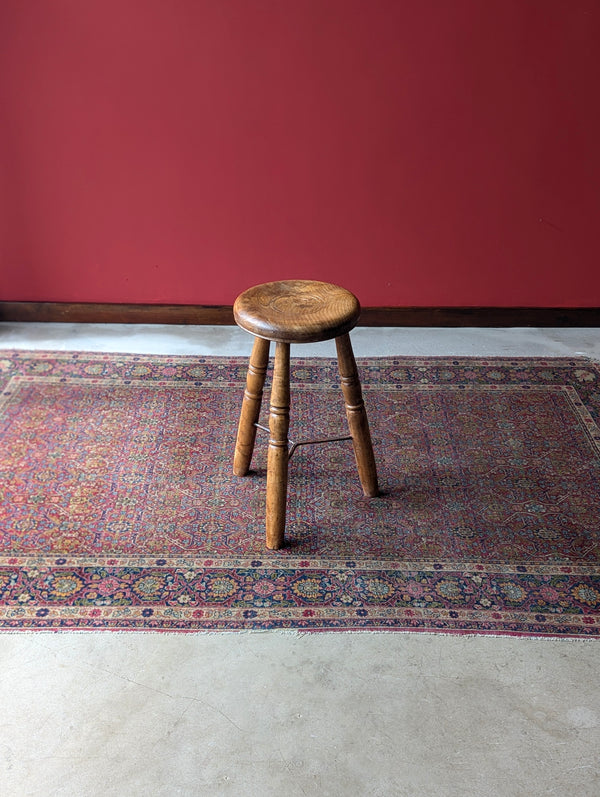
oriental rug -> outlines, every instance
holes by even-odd
[[[0,353],[0,627],[4,629],[81,629],[183,631],[250,629],[349,630],[400,630],[586,637],[600,635],[600,367],[585,359],[378,358],[358,360],[383,494],[374,500],[362,497],[350,442],[298,448],[291,461],[286,548],[272,553],[264,547],[266,439],[259,433],[251,475],[234,478],[231,463],[247,363],[244,359],[7,351]],[[343,403],[334,359],[292,359],[292,438],[345,434]]]

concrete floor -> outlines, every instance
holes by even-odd
[[[295,797],[299,795],[431,797],[536,797],[569,794],[585,797],[600,796],[600,642],[388,633],[266,633],[172,634],[118,633],[0,634],[0,795],[62,795],[66,797],[212,795]],[[358,329],[353,332],[356,354],[547,356],[585,354],[600,360],[600,330],[510,330]],[[231,328],[44,325],[0,324],[0,347],[146,352],[151,353],[248,354],[250,342],[245,334]],[[333,354],[330,344],[295,349],[295,354]]]

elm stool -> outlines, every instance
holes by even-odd
[[[331,440],[352,439],[360,481],[365,495],[371,497],[379,495],[376,467],[365,406],[353,351],[348,333],[357,323],[360,313],[359,301],[351,292],[332,284],[307,280],[286,280],[262,284],[244,291],[234,302],[234,317],[238,326],[255,336],[240,416],[233,467],[235,476],[243,476],[248,473],[255,442],[261,405],[271,340],[276,343],[273,378],[270,401],[267,471],[266,522],[266,546],[271,549],[280,549],[284,543],[289,458],[298,444],[289,445],[290,365],[290,344],[317,342],[335,338],[341,383],[350,433],[350,437],[306,442],[327,442]]]

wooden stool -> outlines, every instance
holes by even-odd
[[[290,365],[290,344],[322,341],[335,338],[341,382],[350,434],[353,444],[360,479],[365,496],[378,496],[377,474],[368,422],[349,332],[356,324],[360,314],[360,306],[356,297],[348,291],[332,284],[306,280],[287,280],[267,283],[250,288],[239,296],[234,305],[234,317],[238,325],[255,336],[239,423],[233,469],[236,475],[243,476],[248,473],[253,452],[271,341],[277,342],[270,404],[267,473],[266,544],[269,549],[281,549],[284,539],[287,495],[288,463],[290,453],[288,436],[290,393],[289,379]]]

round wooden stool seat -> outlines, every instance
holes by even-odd
[[[276,342],[299,343],[317,342],[335,338],[350,331],[356,324],[360,315],[360,305],[357,299],[350,291],[329,283],[309,280],[285,280],[257,285],[247,290],[238,297],[234,305],[234,318],[238,325],[255,336]]]
[[[266,546],[271,549],[281,548],[284,543],[289,459],[297,446],[312,442],[330,442],[346,439],[338,437],[294,443],[291,450],[288,436],[290,407],[290,344],[316,342],[335,338],[341,387],[360,480],[364,494],[371,497],[378,495],[377,473],[367,417],[349,332],[357,323],[360,313],[360,303],[350,291],[328,283],[306,280],[285,280],[258,285],[243,292],[234,303],[234,315],[236,323],[255,337],[249,364],[238,429],[233,467],[235,475],[243,476],[248,473],[253,453],[257,428],[265,428],[258,425],[271,341],[276,344],[269,412],[266,507]]]

